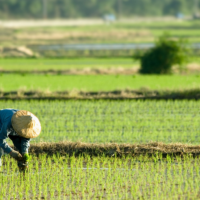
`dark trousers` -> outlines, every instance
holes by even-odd
[[[15,136],[9,135],[9,137],[12,141],[14,145],[14,149],[18,151],[22,154],[21,145],[21,138],[17,136]],[[2,166],[2,163],[1,158],[5,153],[1,147],[0,150],[0,166]]]
[[[20,154],[22,154],[21,143],[21,137],[17,136],[15,136],[9,135],[9,137],[12,141],[14,145],[14,149],[18,151],[19,151]]]

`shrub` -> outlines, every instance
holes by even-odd
[[[144,53],[144,55],[137,57],[139,58],[141,62],[141,66],[140,73],[145,74],[170,74],[172,70],[172,65],[177,65],[181,66],[186,60],[187,56],[187,52],[188,50],[186,46],[186,42],[185,41],[181,39],[177,40],[173,39],[170,35],[166,34],[164,34],[164,35],[160,37],[158,41],[156,42],[155,47]]]

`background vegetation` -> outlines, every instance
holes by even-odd
[[[131,0],[93,0],[88,0],[83,2],[82,0],[36,0],[32,1],[22,0],[0,0],[0,18],[39,18],[45,17],[52,18],[65,18],[88,17],[100,17],[107,13],[112,13],[117,15],[118,17],[123,16],[131,16],[135,15],[146,16],[152,15],[150,16],[174,15],[180,12],[191,15],[199,7],[199,2],[195,0],[188,1],[188,0]]]
[[[175,39],[170,36],[171,35],[165,34],[159,38],[155,45],[155,47],[146,52],[143,56],[140,57],[141,65],[141,67],[140,72],[144,74],[168,74],[172,73],[172,69],[173,65],[177,65],[181,66],[187,59],[187,54],[186,41],[180,40],[173,40]]]
[[[171,199],[175,200],[182,199],[199,199],[199,187],[200,183],[199,166],[199,158],[193,159],[188,155],[183,158],[177,156],[174,160],[168,156],[166,160],[159,153],[150,159],[146,156],[122,158],[108,158],[104,156],[93,158],[89,156],[85,156],[74,157],[54,155],[52,158],[43,154],[39,157],[33,156],[29,168],[29,173],[24,174],[12,173],[17,171],[17,166],[14,160],[7,157],[4,160],[3,173],[0,174],[1,182],[1,195],[2,199],[10,200],[17,199],[60,199],[64,200],[71,199],[131,199],[135,200],[140,199],[149,199],[153,200],[166,199]]]

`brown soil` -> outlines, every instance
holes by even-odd
[[[30,153],[38,155],[43,153],[50,155],[56,154],[65,155],[73,155],[77,156],[82,155],[99,156],[103,155],[110,156],[126,156],[149,155],[153,155],[159,153],[165,156],[168,155],[172,155],[172,156],[188,154],[195,156],[200,155],[200,145],[191,145],[178,143],[166,144],[159,142],[154,142],[146,144],[123,144],[111,143],[105,144],[74,142],[64,141],[66,142],[52,143],[44,143],[32,144],[29,150]]]
[[[17,38],[15,39],[23,40],[21,39],[28,40],[60,40],[67,39],[65,40],[72,39],[87,39],[85,38],[95,39],[97,38],[101,40],[110,38],[121,39],[135,37],[152,37],[151,33],[149,31],[145,30],[136,31],[134,30],[113,30],[109,31],[92,31],[94,32],[89,31],[79,32],[81,31],[58,32],[60,31],[55,32],[51,32],[47,34],[46,32],[42,32],[33,34],[28,33],[20,33],[15,36]]]
[[[44,70],[6,70],[0,67],[0,73],[11,74],[31,74],[60,75],[110,75],[131,75],[138,74],[139,72],[140,67],[133,64],[132,67],[125,68],[123,67],[115,67],[115,66],[108,68],[89,68],[91,67],[79,69],[74,69],[58,70],[54,69]],[[200,71],[200,64],[198,63],[191,63],[186,65],[186,67],[182,70],[176,66],[173,67],[173,73],[177,74],[181,74],[183,75],[199,73]],[[30,51],[24,47],[19,47],[21,48],[4,48],[4,52],[12,50],[16,52],[16,53],[20,53],[24,55],[29,53],[29,57],[35,55]],[[0,47],[0,53],[3,52],[3,48],[1,49]]]
[[[146,99],[152,100],[156,99],[157,100],[164,100],[173,99],[171,100],[180,99],[180,100],[187,99],[200,99],[200,91],[199,89],[174,91],[166,90],[168,91],[162,91],[150,90],[143,88],[144,89],[136,90],[126,90],[104,91],[87,91],[89,92],[83,91],[57,91],[53,92],[47,91],[24,91],[22,90],[7,92],[0,91],[0,100],[23,100],[21,99],[29,100],[33,99],[34,100],[70,100],[74,99],[81,100],[92,100],[90,99],[97,100],[101,99],[108,100],[123,100],[127,99],[144,100],[148,100]]]
[[[0,66],[0,73],[13,74],[13,73],[20,74],[38,74],[61,75],[106,75],[131,75],[138,74],[139,72],[139,66],[135,66],[127,68],[121,67],[101,68],[92,68],[74,69],[58,70],[54,69],[46,70],[26,70],[28,71],[22,70],[8,70],[2,69]],[[182,70],[175,66],[173,68],[173,72],[176,74],[190,74],[199,73],[200,71],[200,64],[196,63],[189,63],[184,70]],[[1,48],[0,50],[1,52]]]
[[[24,57],[26,58],[35,56],[35,55],[32,50],[24,46],[20,46],[18,47],[3,47],[1,48],[0,46],[0,57]]]
[[[138,73],[139,67],[126,68],[120,67],[111,68],[91,68],[77,69],[59,70],[35,70],[31,71],[13,70],[5,70],[0,68],[0,73],[7,73],[12,74],[10,73],[27,74],[29,73],[34,74],[40,74],[59,75],[97,75],[103,74],[110,75],[129,75]]]

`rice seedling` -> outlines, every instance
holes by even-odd
[[[193,158],[186,156],[183,158],[178,157],[175,159],[160,159],[155,162],[153,159],[146,156],[139,158],[128,157],[124,158],[94,157],[65,157],[57,155],[50,157],[42,155],[38,157],[33,156],[29,171],[22,175],[16,171],[16,163],[8,157],[4,157],[3,173],[0,174],[1,182],[1,199],[42,199],[101,199],[187,199],[199,199],[199,166],[200,162],[198,158]]]
[[[193,157],[189,154],[185,154],[180,157],[167,155],[166,158],[160,153],[155,153],[150,157],[147,155],[133,156],[135,155],[117,157],[115,151],[108,154],[95,157],[91,157],[87,154],[78,157],[60,154],[52,145],[52,149],[53,155],[50,156],[44,153],[37,156],[33,154],[30,155],[29,170],[24,173],[18,171],[17,163],[8,156],[4,156],[2,170],[0,174],[0,199],[4,200],[19,199],[62,199],[147,199],[200,199],[199,189],[200,183],[200,161],[198,157]],[[20,109],[30,110],[40,119],[42,126],[42,131],[41,135],[38,139],[32,140],[32,144],[40,142],[78,141],[94,143],[146,143],[152,141],[157,141],[167,143],[176,142],[196,144],[199,144],[199,113],[198,108],[200,103],[197,101],[129,101],[124,101],[1,101],[1,107],[6,108],[10,107]]]
[[[155,142],[174,143],[181,142],[179,143],[199,144],[200,140],[199,132],[200,128],[199,122],[200,118],[198,108],[200,105],[199,101],[131,101],[125,100],[127,101],[1,101],[1,108],[7,108],[11,107],[13,108],[29,110],[35,114],[40,119],[42,126],[42,131],[41,136],[31,141],[32,143],[43,142],[51,142],[70,141],[75,142],[79,141],[83,142],[96,143],[141,143]]]

